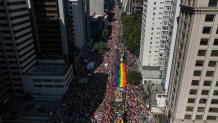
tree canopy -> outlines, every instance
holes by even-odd
[[[139,56],[140,48],[141,29],[141,27],[142,15],[140,14],[132,14],[126,15],[128,14],[122,14],[122,23],[124,28],[123,30],[124,42],[127,46],[127,47],[130,51],[133,54],[137,56]]]
[[[137,71],[129,71],[127,74],[127,79],[128,83],[133,85],[137,85],[141,84],[142,78],[141,73],[140,73]]]
[[[95,43],[94,44],[94,48],[97,52],[102,53],[104,49],[105,51],[106,47],[106,43],[102,41],[99,42]]]

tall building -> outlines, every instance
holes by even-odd
[[[218,69],[217,65],[218,59],[218,13],[217,0],[181,0],[181,9],[180,13],[176,40],[171,72],[169,85],[167,106],[166,108],[166,112],[168,115],[171,123],[191,123],[195,122],[200,123],[217,123],[218,119],[218,106],[217,108],[218,100]]]
[[[84,9],[85,5],[84,0],[69,0],[69,12],[71,28],[71,35],[72,37],[70,38],[74,39],[75,45],[77,47],[80,49],[84,49],[85,47],[84,48],[86,41],[86,24],[85,15],[86,17],[85,12],[85,7]]]
[[[170,46],[172,37],[172,33],[174,21],[176,6],[177,0],[144,0],[143,3],[142,25],[141,32],[140,53],[139,59],[142,70],[153,70],[158,71],[161,73],[160,74],[157,72],[160,79],[165,77],[167,66],[166,68],[169,55]]]
[[[66,25],[65,14],[66,10],[65,9],[66,3],[64,3],[68,1],[58,0],[31,0],[31,5],[34,28],[35,28],[35,35],[37,43],[37,49],[39,56],[43,56],[47,57],[50,56],[52,57],[57,56],[61,56],[65,58],[66,60],[68,53],[68,47],[67,34]]]
[[[127,1],[123,1],[123,11],[129,13],[142,13],[143,11],[143,0],[125,0]]]
[[[5,77],[2,73],[0,68],[0,109],[2,109],[9,100],[10,98],[9,87],[7,86],[8,82],[9,81],[6,81]]]
[[[3,74],[6,78],[6,82],[7,81],[11,82],[9,84],[13,91],[15,95],[22,95],[23,93],[23,74],[29,70],[36,62],[36,58],[33,39],[32,34],[29,11],[28,12],[27,0],[0,0],[0,66]]]

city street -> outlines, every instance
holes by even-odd
[[[64,97],[57,112],[56,117],[56,123],[64,123],[79,122],[86,123],[90,122],[105,123],[115,122],[116,118],[114,109],[118,106],[113,104],[115,97],[115,92],[114,80],[116,73],[116,64],[120,59],[117,55],[117,51],[125,51],[127,70],[137,70],[137,65],[136,63],[137,57],[131,54],[123,43],[123,39],[122,35],[123,33],[123,29],[121,19],[121,10],[117,4],[112,11],[114,15],[111,24],[112,28],[111,32],[112,32],[107,41],[107,48],[101,56],[97,56],[94,52],[91,56],[91,61],[95,63],[95,68],[91,74],[88,78],[88,83],[78,83],[79,79],[83,77],[87,77],[89,72],[88,71],[85,63],[82,64],[80,70],[80,76],[75,79],[73,83]],[[146,101],[144,98],[144,92],[142,87],[128,85],[126,89],[125,98],[123,98],[123,107],[125,108],[126,114],[125,122],[132,123],[145,122],[145,117],[152,122],[152,115],[146,108]]]

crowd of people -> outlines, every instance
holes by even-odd
[[[114,118],[114,114],[113,110],[114,106],[112,103],[115,98],[114,95],[114,80],[116,72],[116,64],[119,59],[117,56],[117,51],[120,49],[125,51],[125,56],[127,60],[127,70],[137,70],[137,65],[136,61],[137,57],[131,54],[125,46],[122,41],[122,30],[121,15],[121,11],[117,5],[113,10],[114,16],[114,20],[116,20],[112,22],[112,32],[110,37],[107,41],[107,50],[100,57],[95,55],[94,52],[91,56],[91,60],[96,64],[98,64],[88,77],[89,72],[84,64],[80,66],[79,76],[75,77],[74,80],[63,98],[56,113],[55,118],[56,123],[91,123],[89,122],[98,123],[107,123],[111,122]],[[151,117],[148,113],[146,106],[146,100],[144,100],[143,91],[143,87],[138,87],[128,86],[126,91],[125,102],[127,110],[127,122],[132,123],[136,122],[137,123],[143,120],[144,116],[148,119]],[[79,79],[82,77],[87,77],[89,81],[86,83],[79,83]]]
[[[137,123],[141,122],[148,117],[145,116],[148,116],[147,112],[149,111],[148,108],[148,104],[147,106],[146,101],[144,97],[144,91],[142,86],[135,87],[133,86],[128,86],[128,88],[126,94],[126,103],[128,112],[127,115],[128,113],[127,120],[131,123],[135,123],[133,122]]]

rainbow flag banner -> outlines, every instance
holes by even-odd
[[[115,86],[119,87],[120,88],[126,88],[127,86],[127,81],[126,74],[127,76],[126,64],[123,62],[119,62],[121,63],[117,64],[117,72],[115,80]]]

